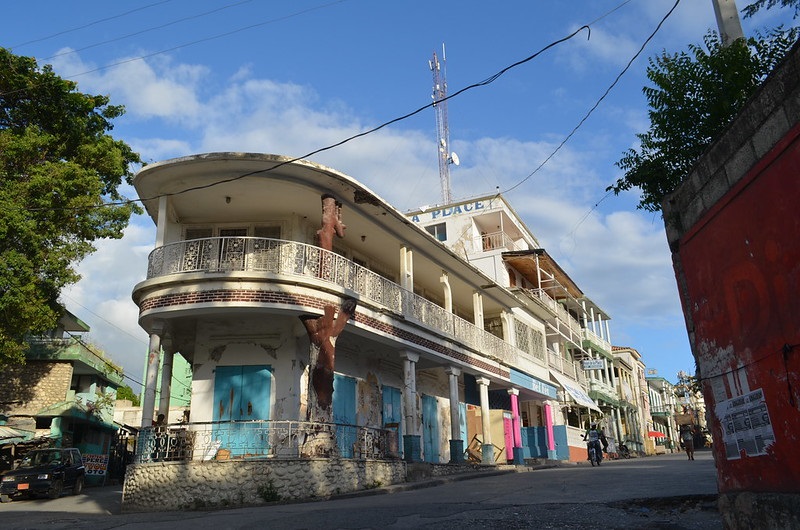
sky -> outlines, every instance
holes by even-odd
[[[661,215],[635,209],[639,199],[636,189],[616,196],[604,190],[623,175],[615,164],[649,127],[647,104],[642,92],[649,57],[684,51],[717,27],[711,0],[681,0],[668,18],[676,0],[508,0],[504,1],[246,0],[97,0],[6,2],[0,46],[50,65],[59,76],[76,81],[80,92],[109,95],[112,104],[125,106],[126,114],[114,121],[113,136],[130,144],[146,163],[194,154],[223,151],[257,152],[302,157],[336,169],[360,181],[402,212],[441,202],[435,114],[431,107],[332,149],[325,148],[430,105],[434,81],[428,63],[434,53],[445,62],[448,95],[487,80],[447,101],[451,149],[459,154],[460,166],[450,166],[452,196],[455,201],[500,190],[541,244],[592,300],[610,315],[611,344],[638,349],[650,373],[675,382],[677,371],[695,372]],[[138,309],[130,297],[134,285],[146,278],[147,258],[155,243],[155,226],[148,216],[133,217],[122,239],[98,241],[96,252],[76,266],[83,279],[63,292],[62,303],[92,328],[85,338],[124,368],[129,386],[140,387],[149,339],[137,323]],[[741,22],[746,34],[795,21],[787,9],[773,9]],[[137,198],[134,188],[126,185],[121,190],[127,197]]]

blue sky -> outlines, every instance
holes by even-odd
[[[126,2],[33,0],[7,3],[0,45],[54,67],[55,73],[78,82],[79,91],[109,95],[112,103],[125,105],[127,114],[116,121],[113,135],[129,143],[147,162],[211,151],[247,151],[302,156],[409,113],[431,103],[432,77],[427,61],[446,44],[446,75],[449,94],[487,78],[587,25],[591,27],[481,87],[468,90],[448,102],[451,145],[462,162],[450,172],[454,199],[513,189],[505,195],[540,242],[593,300],[611,315],[612,343],[638,349],[648,367],[674,382],[678,371],[694,371],[661,216],[637,210],[638,193],[606,196],[605,188],[622,175],[614,164],[636,141],[635,134],[648,130],[647,106],[642,93],[647,59],[664,51],[680,52],[716,27],[711,0],[682,0],[620,81],[559,151],[558,146],[585,117],[675,4],[675,0],[544,0],[404,2],[357,0],[131,0]],[[137,323],[137,309],[130,296],[133,286],[145,276],[147,255],[154,245],[155,229],[149,218],[133,218],[122,240],[99,242],[98,251],[78,266],[84,280],[64,292],[63,303],[93,328],[88,339],[108,353],[136,381],[140,381],[148,339]],[[402,211],[440,201],[434,110],[428,109],[381,130],[309,158],[355,177]],[[743,23],[745,33],[793,21],[788,10],[773,9]]]

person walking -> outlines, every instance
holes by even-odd
[[[694,460],[694,429],[692,425],[684,425],[681,430],[681,439],[688,458],[688,460]]]

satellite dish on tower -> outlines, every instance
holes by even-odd
[[[459,166],[460,162],[460,160],[458,156],[455,152],[452,152],[449,159],[450,163],[454,164],[455,166]]]

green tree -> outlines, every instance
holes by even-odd
[[[795,18],[800,14],[800,0],[758,0],[746,6],[742,9],[745,19],[754,16],[756,12],[763,8],[769,9],[776,6],[785,7],[793,6],[795,10]]]
[[[130,400],[133,406],[139,406],[140,402],[139,398],[133,391],[131,387],[126,385],[117,389],[117,393],[116,396],[118,400]]]
[[[120,238],[133,212],[142,210],[136,205],[124,200],[117,188],[132,179],[132,165],[140,162],[139,156],[126,144],[111,137],[108,133],[113,127],[111,121],[125,113],[122,106],[109,105],[109,97],[78,92],[76,83],[56,76],[50,66],[39,67],[33,58],[17,56],[0,47],[0,264],[0,364],[24,361],[26,334],[38,334],[54,328],[61,311],[58,299],[62,288],[79,280],[75,265],[94,250],[93,241],[103,238]]]
[[[640,148],[628,150],[616,164],[626,174],[606,189],[616,194],[637,187],[642,193],[638,208],[650,211],[660,211],[663,197],[677,188],[704,151],[732,120],[743,105],[793,45],[797,37],[797,29],[786,30],[777,28],[762,36],[737,40],[725,48],[715,32],[709,31],[704,38],[704,45],[690,45],[687,52],[672,54],[665,52],[649,60],[647,76],[654,86],[643,87],[643,91],[649,107],[650,129],[645,133],[636,135],[640,143]]]

